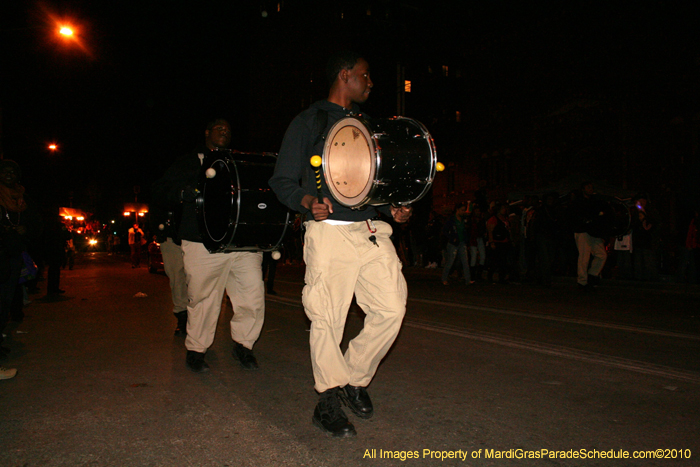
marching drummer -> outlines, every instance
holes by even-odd
[[[310,158],[322,154],[325,135],[336,121],[351,114],[360,115],[359,105],[366,101],[373,87],[368,62],[361,56],[352,52],[341,52],[330,58],[326,70],[330,85],[328,98],[313,104],[292,121],[284,137],[273,176],[268,182],[280,201],[291,209],[310,215],[306,227],[304,254],[306,273],[302,300],[306,314],[311,321],[310,338],[311,358],[316,390],[320,396],[312,417],[313,424],[334,438],[356,436],[356,430],[341,408],[341,402],[359,418],[367,419],[373,416],[373,405],[367,390],[379,364],[390,348],[399,332],[405,312],[407,290],[400,263],[390,238],[392,227],[378,218],[378,211],[400,223],[407,222],[413,210],[409,207],[380,206],[354,210],[334,202],[323,178],[319,176],[318,187]],[[339,346],[353,295],[366,314],[363,330],[350,343],[344,355]]]
[[[262,278],[262,252],[240,251],[228,253],[209,253],[202,242],[196,212],[197,186],[201,167],[212,158],[217,157],[216,151],[225,150],[231,142],[231,126],[226,120],[217,119],[206,125],[204,146],[176,160],[161,179],[154,184],[152,189],[154,200],[163,210],[177,213],[173,217],[181,219],[174,231],[181,240],[181,253],[174,248],[175,254],[167,255],[168,248],[163,248],[164,265],[171,282],[176,313],[180,326],[184,326],[177,311],[184,305],[186,310],[186,366],[192,371],[198,373],[209,371],[209,367],[203,357],[213,342],[225,290],[231,300],[234,312],[230,325],[232,338],[234,342],[233,355],[245,370],[254,370],[259,367],[252,349],[260,334],[264,319],[264,284]],[[176,293],[177,286],[186,288],[186,300]],[[176,271],[178,266],[169,267],[168,263],[175,265],[180,257],[183,270]],[[186,278],[186,286],[181,281]]]

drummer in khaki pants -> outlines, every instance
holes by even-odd
[[[207,125],[205,133],[205,146],[177,159],[161,179],[154,183],[152,189],[153,195],[163,209],[174,212],[182,210],[177,232],[182,242],[182,256],[187,279],[188,304],[187,309],[186,367],[197,373],[208,371],[209,367],[203,357],[213,342],[225,291],[231,300],[234,314],[230,324],[232,338],[234,342],[233,356],[245,370],[254,370],[259,367],[252,349],[260,334],[264,319],[264,284],[262,276],[262,252],[240,251],[228,253],[210,253],[204,246],[196,211],[197,187],[201,168],[212,158],[221,157],[217,152],[226,149],[231,139],[231,127],[225,119],[215,119]]]
[[[314,184],[315,175],[310,163],[311,156],[323,154],[324,139],[333,125],[350,113],[360,115],[359,104],[366,100],[372,88],[368,62],[356,53],[344,52],[332,56],[327,65],[327,78],[331,84],[328,99],[313,104],[294,119],[286,132],[269,185],[282,203],[289,208],[313,216],[306,224],[304,259],[307,267],[303,295],[304,310],[311,321],[310,343],[311,359],[316,390],[320,393],[311,422],[328,435],[338,438],[356,436],[356,430],[341,407],[341,402],[362,420],[374,416],[374,407],[367,390],[381,360],[387,353],[398,334],[405,312],[407,293],[399,259],[389,237],[392,231],[390,225],[376,219],[380,212],[400,223],[407,222],[412,212],[410,207],[370,206],[355,210],[334,201],[324,176],[318,175],[320,187]],[[363,331],[350,342],[345,355],[341,352],[340,343],[353,294],[366,314]],[[350,170],[357,168],[355,163],[348,165]]]
[[[175,333],[177,335],[186,335],[188,298],[187,287],[187,282],[182,255],[182,247],[174,241],[172,237],[167,237],[165,241],[160,244],[160,248],[163,260],[163,264],[166,275],[169,279],[172,300],[173,302],[173,311],[178,323]]]

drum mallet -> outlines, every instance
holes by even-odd
[[[316,155],[310,158],[310,163],[314,168],[316,179],[317,193],[318,201],[321,205],[324,203],[323,199],[321,179],[320,168],[322,164],[322,159],[320,156]]]

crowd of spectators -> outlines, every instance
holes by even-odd
[[[580,189],[563,195],[556,192],[526,196],[514,202],[490,201],[483,198],[457,203],[448,212],[431,211],[424,217],[416,216],[406,225],[394,225],[393,239],[399,256],[406,266],[443,270],[441,281],[446,285],[462,282],[469,285],[480,282],[536,284],[549,287],[556,276],[576,277],[579,253],[575,239],[576,221],[574,212],[576,203],[583,196]],[[662,272],[672,280],[698,284],[700,263],[700,244],[698,210],[689,224],[682,226],[685,241],[675,246],[671,255],[661,244],[672,240],[662,238],[663,218],[646,193],[641,193],[624,200],[611,197],[599,197],[606,202],[613,202],[629,211],[625,230],[603,238],[607,258],[600,276],[604,279],[616,279],[634,281],[660,281]],[[302,264],[301,246],[303,239],[302,220],[298,218],[285,243],[285,253],[282,261],[286,264]]]

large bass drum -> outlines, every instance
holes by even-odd
[[[267,184],[272,175],[276,159],[276,155],[233,153],[229,151],[221,151],[221,157],[207,162],[202,166],[198,185],[199,195],[196,202],[199,228],[205,247],[212,253],[239,251],[271,251],[279,249],[290,221],[290,214],[287,208],[280,203]]]
[[[322,160],[324,176],[329,189],[335,200],[346,207],[360,208],[366,205],[379,205],[388,204],[399,205],[410,204],[422,198],[429,190],[435,177],[437,157],[433,139],[422,124],[409,118],[401,117],[368,120],[361,117],[350,116],[340,119],[331,128],[326,138]]]
[[[589,224],[587,231],[592,237],[603,238],[618,237],[626,235],[631,230],[631,215],[630,208],[622,201],[614,197],[597,195],[594,200],[596,204],[597,217]]]

